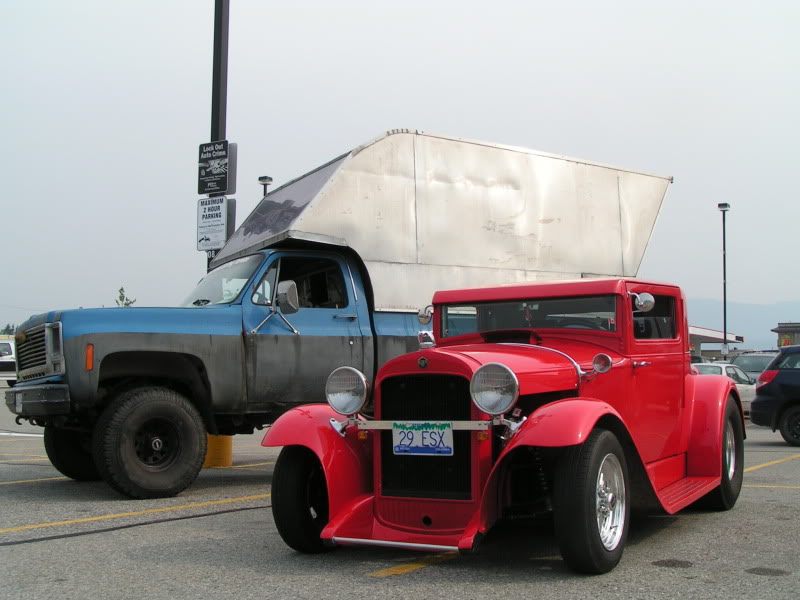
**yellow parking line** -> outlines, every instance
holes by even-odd
[[[784,458],[753,466],[744,469],[744,472],[749,472],[766,467],[775,465],[793,460],[800,458],[800,454],[795,454]]]
[[[768,485],[744,485],[743,487],[750,488],[754,488],[785,489],[800,489],[800,486],[790,486]]]
[[[381,570],[368,574],[369,577],[374,577],[378,578],[405,574],[455,558],[459,554],[456,552],[449,552],[451,553],[438,554],[426,557],[421,560]]]
[[[33,454],[19,453],[0,453],[0,456],[6,457],[19,456],[35,457],[42,458],[48,458],[44,455]]]
[[[0,482],[0,485],[6,485],[27,483],[38,482],[50,481],[61,480],[66,480],[70,478],[64,477],[52,477],[50,478],[44,478],[24,480],[8,481]]]
[[[239,465],[226,466],[222,467],[207,467],[210,469],[237,469],[255,467],[275,464],[273,460],[272,462],[267,462],[251,463]]]
[[[152,514],[164,513],[212,506],[216,506],[228,504],[269,498],[272,494],[260,494],[258,495],[246,496],[219,500],[209,501],[166,507],[97,516],[78,519],[45,523],[27,525],[0,529],[0,534],[45,528],[78,524],[108,520]]]

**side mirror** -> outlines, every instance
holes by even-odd
[[[433,306],[429,305],[419,310],[418,315],[418,322],[422,325],[427,325],[431,322],[432,318],[432,314]]]
[[[644,312],[649,312],[654,308],[655,304],[655,300],[652,294],[648,293],[642,293],[640,294],[634,293],[629,294],[634,298],[634,306],[637,311]]]
[[[283,313],[288,314],[296,313],[299,309],[299,301],[296,283],[292,280],[289,280],[278,283],[277,290],[277,295],[276,302],[278,307]]]

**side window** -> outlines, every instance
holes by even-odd
[[[649,312],[645,313],[634,310],[633,315],[633,331],[635,339],[676,339],[675,306],[675,297],[655,294],[655,307]]]
[[[348,303],[347,293],[341,269],[338,263],[330,259],[297,257],[286,257],[281,259],[280,267],[279,282],[292,280],[296,283],[300,308],[326,308],[333,309],[346,307]]]
[[[789,369],[800,369],[800,353],[794,353],[790,354],[786,354],[773,368],[776,368],[780,370]]]
[[[749,378],[745,377],[743,373],[735,367],[726,367],[726,374],[735,382],[741,384],[749,383]]]
[[[273,297],[273,293],[277,271],[278,261],[274,261],[270,266],[262,279],[257,285],[254,290],[252,298],[253,304],[262,305],[271,305]]]

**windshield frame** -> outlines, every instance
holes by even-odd
[[[250,285],[255,276],[260,272],[267,255],[258,252],[223,263],[210,271],[201,279],[179,305],[180,307],[193,308],[201,308],[205,306],[231,305],[239,302]],[[205,282],[207,286],[213,282],[212,277],[219,278],[221,274],[238,265],[242,265],[243,270],[242,275],[247,274],[247,278],[238,277],[234,279],[244,279],[244,282],[233,298],[225,299],[223,295],[219,301],[210,300],[209,302],[197,304],[200,300],[207,299],[208,294],[199,291]]]
[[[471,302],[467,301],[453,302],[437,306],[439,316],[437,320],[438,338],[449,341],[463,337],[473,337],[489,331],[518,330],[529,330],[545,335],[555,331],[560,335],[568,334],[589,335],[595,335],[607,337],[621,337],[623,329],[622,311],[624,305],[619,295],[614,293],[555,296],[548,296],[536,298],[519,298]],[[553,302],[564,302],[572,300],[580,301],[601,298],[613,299],[614,305],[613,330],[609,330],[586,327],[554,327],[530,326],[522,325],[515,327],[491,329],[480,329],[454,334],[448,334],[447,326],[448,308],[457,308],[478,307],[488,305],[512,305],[525,303],[529,304]],[[574,319],[588,319],[588,311],[584,316],[572,315]]]

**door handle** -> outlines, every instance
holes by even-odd
[[[353,320],[357,319],[357,315],[355,314],[344,314],[338,313],[333,315],[334,320],[335,319],[348,319]]]
[[[643,367],[650,366],[652,362],[646,361],[633,361],[633,364],[632,362],[634,368],[639,367]]]

